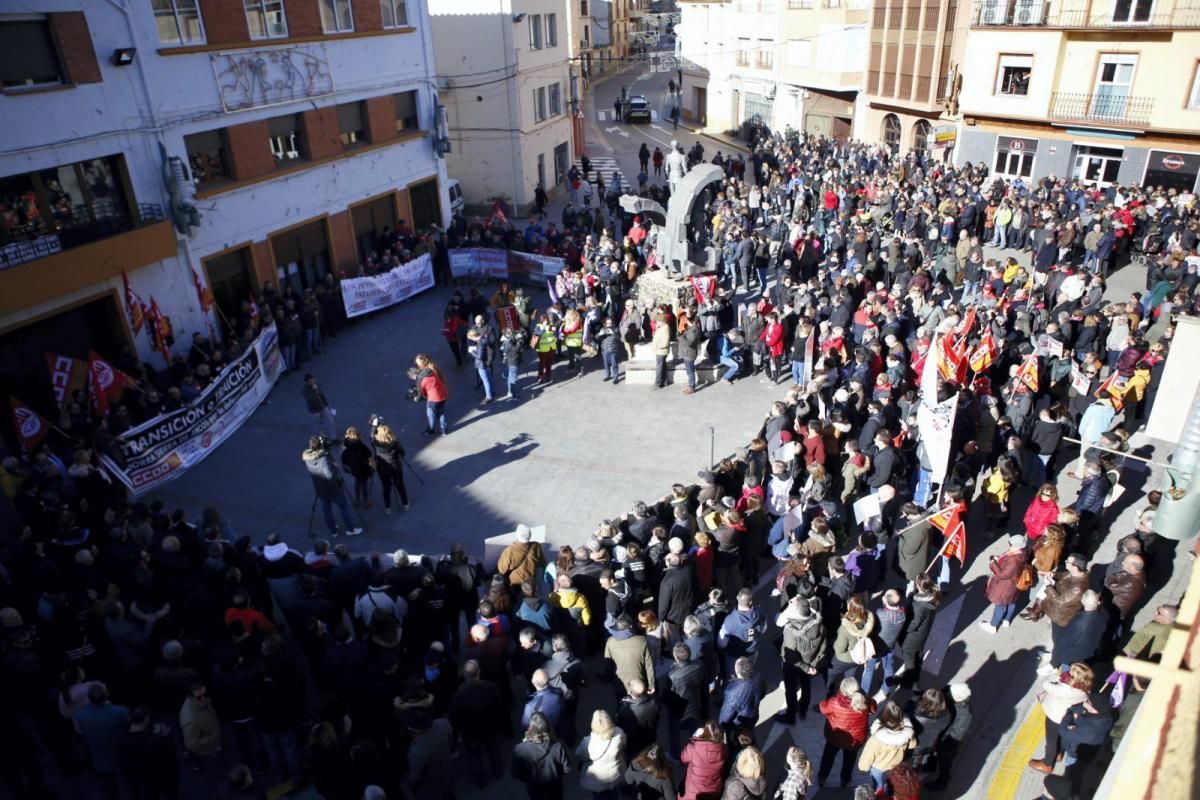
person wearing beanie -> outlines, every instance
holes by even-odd
[[[1017,583],[1027,563],[1026,550],[1026,538],[1022,535],[1013,535],[1008,537],[1008,550],[999,556],[990,556],[990,576],[985,589],[985,596],[993,605],[993,614],[990,622],[986,619],[981,619],[979,623],[982,628],[989,633],[995,633],[1001,626],[1008,627],[1016,613],[1017,600],[1022,590],[1018,589]]]
[[[503,550],[497,563],[497,571],[502,575],[513,590],[518,590],[523,583],[534,580],[540,575],[546,564],[546,558],[541,543],[532,541],[532,532],[526,524],[519,524],[516,529],[515,540]]]

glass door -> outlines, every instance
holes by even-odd
[[[1101,59],[1096,81],[1096,90],[1094,95],[1091,117],[1103,120],[1120,121],[1124,119],[1136,62],[1136,56],[1118,55],[1103,55]]]
[[[1114,4],[1112,20],[1115,23],[1133,24],[1150,22],[1155,0],[1117,0]]]
[[[1116,181],[1124,155],[1123,150],[1111,148],[1078,147],[1074,160],[1072,175],[1076,179],[1095,184],[1102,188],[1109,186]]]

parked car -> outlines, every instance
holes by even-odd
[[[452,216],[463,213],[465,203],[460,182],[456,179],[450,178],[448,181],[448,189],[451,212]]]
[[[625,121],[630,123],[639,122],[651,123],[652,119],[651,109],[649,103],[643,95],[632,95],[628,98],[625,116]]]

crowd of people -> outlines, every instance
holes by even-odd
[[[1117,699],[1101,690],[1114,653],[1156,658],[1178,610],[1168,601],[1140,628],[1134,618],[1186,556],[1154,530],[1155,491],[1142,502],[1118,491],[1130,436],[1150,412],[1177,316],[1196,313],[1197,206],[1191,194],[1130,186],[1095,190],[1069,180],[1010,181],[857,143],[779,136],[757,143],[741,177],[731,170],[694,234],[733,254],[717,285],[673,306],[638,307],[632,279],[656,266],[653,230],[625,214],[571,240],[546,230],[529,238],[568,257],[544,313],[514,288],[452,300],[443,332],[456,361],[473,357],[484,402],[494,399],[489,352],[501,355],[513,397],[524,352],[538,352],[539,380],[549,380],[560,356],[577,372],[597,356],[615,382],[621,354],[649,341],[663,371],[678,357],[694,392],[696,362],[719,362],[726,383],[755,374],[789,385],[747,448],[600,525],[585,543],[546,554],[524,526],[490,571],[457,546],[441,559],[352,551],[347,543],[290,532],[256,537],[212,506],[198,512],[131,500],[89,462],[96,431],[74,430],[31,457],[5,457],[0,485],[18,520],[0,547],[0,608],[8,746],[0,751],[0,778],[16,797],[37,797],[86,774],[109,797],[176,797],[185,783],[228,798],[260,798],[275,781],[310,782],[330,800],[455,797],[458,776],[484,787],[508,774],[541,799],[579,788],[601,798],[803,798],[834,785],[857,797],[915,798],[963,779],[958,756],[973,734],[972,677],[944,685],[921,670],[933,626],[972,560],[990,549],[983,631],[1041,642],[1046,753],[1029,767],[1045,774],[1047,798],[1089,797],[1147,684],[1135,678]],[[786,695],[778,723],[822,729],[822,752],[765,753],[759,707],[777,673]],[[338,435],[316,380],[304,386],[315,427],[357,460],[403,462],[390,431]],[[1147,260],[1148,290],[1116,303],[1104,299],[1103,280],[1156,225],[1160,235]],[[920,403],[957,399],[947,464],[938,464],[916,421]],[[413,372],[431,436],[447,432],[442,370],[422,353]],[[526,233],[460,221],[428,247],[475,239],[524,247]],[[934,512],[952,513],[968,523],[954,563]],[[1001,224],[1003,245],[1031,250],[996,262],[981,249]],[[327,456],[330,534],[341,477]],[[1134,529],[1109,527],[1118,510],[1141,505]],[[1104,568],[1093,562],[1101,544],[1117,540],[1118,556]],[[1098,225],[1114,244],[1089,250],[1086,229]],[[257,314],[288,312],[288,298],[262,299]],[[878,510],[860,521],[853,505],[874,497]],[[988,356],[964,371],[954,351]],[[1024,207],[1021,227],[1001,210]],[[1079,489],[1059,478],[1073,465]]]

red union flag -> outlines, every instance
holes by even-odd
[[[942,551],[943,558],[958,558],[960,565],[965,565],[966,538],[965,531],[965,526],[961,519],[961,513],[964,508],[963,504],[959,503],[942,510],[930,517],[929,521],[942,532],[946,541]]]
[[[119,402],[123,396],[126,388],[131,382],[129,376],[122,371],[114,367],[99,356],[94,351],[90,353],[89,368],[92,401],[97,414],[102,417],[107,416],[111,403]]]
[[[1036,394],[1039,388],[1038,365],[1038,360],[1036,352],[1029,355],[1017,371],[1016,376],[1019,381],[1027,386],[1032,394]]]
[[[143,304],[137,294],[132,290],[126,273],[122,270],[122,275],[124,286],[124,293],[126,305],[132,331],[135,336],[141,331],[145,323],[143,311]]]
[[[978,344],[970,353],[968,357],[971,369],[977,373],[981,373],[988,369],[993,362],[997,353],[993,337],[989,327],[983,334]]]
[[[79,359],[48,352],[44,354],[51,379],[51,384],[56,401],[61,409],[66,404],[75,392],[84,388],[87,384],[87,363]]]
[[[1119,411],[1123,408],[1124,392],[1124,382],[1118,372],[1114,370],[1100,385],[1094,395],[1097,400],[1110,399],[1115,410]]]
[[[30,407],[14,397],[10,396],[11,411],[15,426],[23,448],[26,454],[31,454],[49,431],[50,427],[49,422]]]

